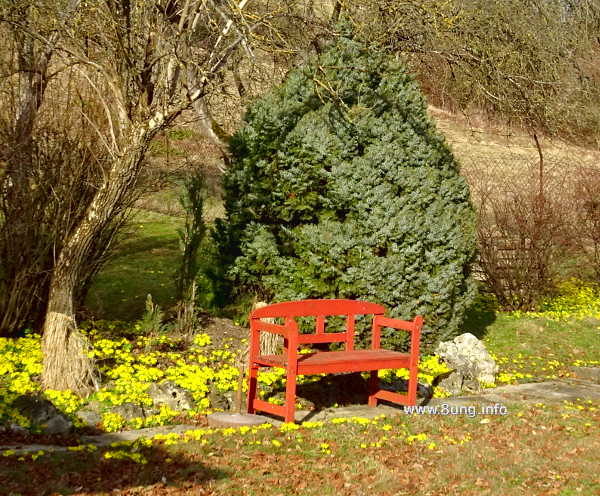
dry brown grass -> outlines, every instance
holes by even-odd
[[[148,448],[114,447],[107,451],[125,450],[141,453],[148,461],[147,465],[104,457],[103,451],[66,453],[19,461],[16,456],[0,457],[0,483],[12,493],[33,494],[42,486],[48,495],[55,491],[82,494],[132,494],[297,495],[376,496],[417,495],[554,495],[599,494],[600,484],[597,468],[600,463],[600,441],[598,405],[582,402],[578,405],[508,405],[508,416],[420,415],[402,416],[365,425],[354,423],[338,424],[328,423],[317,429],[305,427],[292,431],[271,429],[253,433],[216,432],[204,434],[201,441],[171,443],[156,441]],[[416,433],[423,437],[411,438]]]
[[[600,278],[600,150],[587,149],[560,141],[540,138],[544,166],[540,169],[540,154],[535,142],[525,131],[487,122],[480,117],[468,119],[431,106],[429,111],[446,137],[461,165],[461,171],[469,184],[474,205],[478,212],[479,276],[497,297],[500,304],[509,309],[534,309],[540,299],[550,292],[557,281],[566,277]]]
[[[430,106],[429,112],[436,122],[439,130],[443,133],[466,172],[476,164],[486,165],[491,164],[491,171],[498,175],[499,180],[505,173],[521,174],[532,165],[537,165],[538,153],[533,138],[523,130],[510,128],[489,122],[478,116],[469,118]],[[547,170],[562,170],[581,166],[600,168],[600,151],[569,144],[559,140],[541,139]]]

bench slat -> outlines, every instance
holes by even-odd
[[[385,369],[405,368],[409,366],[410,354],[384,350],[354,350],[350,351],[318,352],[300,355],[298,359],[298,374],[309,374],[364,371]],[[287,362],[285,355],[261,355],[254,361],[260,365],[286,368]]]
[[[325,316],[323,315],[318,315],[316,321],[316,333],[319,334],[324,334],[325,332]]]
[[[268,412],[275,415],[284,416],[285,414],[285,410],[284,406],[272,404],[258,398],[253,399],[253,405],[255,409]]]
[[[385,314],[385,308],[378,304],[364,301],[340,299],[323,300],[313,299],[307,300],[277,303],[256,309],[250,315],[251,319],[270,317],[280,317],[285,316],[289,317],[312,316],[327,316],[357,314],[362,315],[370,314],[381,315]]]
[[[328,343],[339,342],[343,342],[347,340],[348,334],[344,332],[339,332],[335,333],[311,334],[304,334],[298,336],[298,343],[301,344]]]

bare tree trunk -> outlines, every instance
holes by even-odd
[[[98,236],[111,220],[132,190],[138,177],[142,161],[150,140],[158,130],[139,127],[131,128],[129,135],[131,145],[124,150],[120,157],[116,158],[106,179],[95,195],[84,218],[65,242],[54,268],[51,284],[42,342],[43,360],[42,384],[45,389],[69,389],[84,394],[90,390],[95,378],[93,360],[86,355],[90,345],[77,329],[74,304],[77,284],[89,255]]]
[[[283,338],[279,335],[262,331],[260,334],[260,355],[272,355],[280,353],[283,348]],[[253,304],[253,310],[265,307],[268,303],[260,301]],[[275,323],[275,318],[265,318],[264,321],[270,323]]]
[[[88,354],[90,347],[88,341],[79,331],[76,324],[73,304],[75,287],[74,267],[69,265],[68,261],[62,257],[55,269],[52,280],[42,343],[43,361],[42,386],[46,389],[68,390],[84,395],[90,391],[90,386],[96,382],[93,359]]]

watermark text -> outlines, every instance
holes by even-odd
[[[409,414],[424,415],[465,415],[472,418],[478,415],[508,415],[508,410],[505,405],[498,403],[491,405],[453,405],[445,403],[437,405],[413,406],[405,406],[404,409],[405,413]]]

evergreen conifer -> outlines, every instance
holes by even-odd
[[[416,82],[399,63],[347,36],[342,36],[322,54],[303,67],[291,72],[284,83],[248,108],[245,124],[231,139],[232,164],[225,177],[226,219],[219,222],[217,231],[222,253],[229,256],[230,276],[239,290],[255,292],[272,302],[308,298],[345,298],[369,300],[385,305],[392,317],[409,318],[422,313],[426,324],[423,339],[426,348],[459,334],[465,311],[474,297],[474,284],[469,275],[475,252],[475,222],[468,187],[447,144],[427,115],[426,104]],[[384,345],[402,349],[403,332],[384,330]]]

